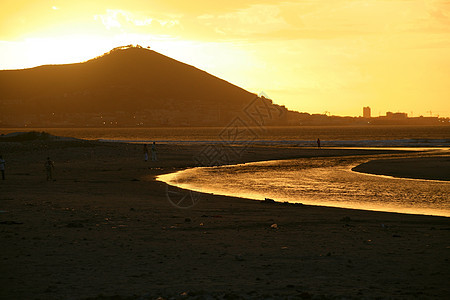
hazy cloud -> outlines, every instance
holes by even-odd
[[[147,29],[155,25],[161,27],[167,28],[171,28],[180,25],[180,21],[176,18],[162,18],[145,16],[141,15],[137,15],[131,12],[122,10],[116,10],[108,9],[105,14],[99,14],[94,16],[94,20],[101,21],[105,28],[109,30],[117,28],[123,31],[127,31],[132,32],[137,29],[141,29],[144,27],[148,27]]]
[[[275,5],[253,5],[247,8],[237,10],[232,12],[221,14],[206,14],[198,16],[197,19],[204,25],[214,29],[217,32],[225,36],[230,37],[248,36],[248,35],[269,33],[280,30],[284,28],[289,28],[289,26],[281,15],[281,11],[279,7]]]

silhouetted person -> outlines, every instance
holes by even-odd
[[[5,165],[6,163],[1,154],[0,157],[0,169],[2,176],[2,180],[5,180]]]
[[[144,144],[144,150],[143,148],[144,154],[144,161],[147,162],[148,160],[148,149],[147,144]]]
[[[47,159],[45,163],[45,169],[47,177],[47,181],[52,180],[53,180],[53,177],[54,163],[48,156]]]
[[[317,141],[317,145],[319,150],[321,147],[320,140],[318,137]]]
[[[151,148],[152,157],[152,161],[157,161],[156,148],[156,144],[154,141]]]

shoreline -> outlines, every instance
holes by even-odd
[[[285,298],[291,296],[317,298],[444,298],[450,295],[448,284],[450,254],[448,250],[450,219],[443,217],[391,213],[302,205],[276,205],[240,198],[203,194],[196,205],[189,209],[177,209],[168,202],[166,184],[148,178],[195,166],[193,158],[203,147],[196,145],[158,145],[159,161],[144,163],[141,145],[72,142],[48,143],[32,142],[1,147],[6,163],[6,180],[0,183],[0,236],[7,246],[0,249],[3,271],[0,275],[1,299],[104,299],[100,295],[122,299],[153,299],[172,296],[186,299],[229,295],[238,299],[254,299]],[[259,160],[341,155],[345,152],[365,156],[369,151],[357,150],[346,151],[324,149],[320,153],[315,149],[300,149],[292,147],[248,147],[234,163]],[[42,163],[48,155],[55,161],[55,182],[46,182]],[[392,156],[392,151],[371,151],[374,156]]]

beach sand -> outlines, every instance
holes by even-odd
[[[206,299],[210,296],[226,299],[285,299],[344,298],[441,299],[450,298],[450,218],[298,205],[276,204],[215,195],[195,194],[197,204],[189,209],[178,209],[168,201],[166,184],[154,180],[155,176],[194,166],[193,157],[201,151],[202,145],[158,145],[159,161],[144,163],[142,145],[112,144],[93,142],[64,142],[46,143],[31,142],[27,143],[1,143],[1,151],[7,163],[6,180],[0,182],[0,230],[1,246],[0,299],[151,299],[176,297],[182,299]],[[246,148],[239,162],[302,157],[370,154],[374,157],[392,157],[385,151],[372,152],[360,150],[304,149],[292,147],[254,147]],[[54,181],[45,181],[44,162],[48,155],[55,163]]]
[[[430,157],[426,157],[404,158],[372,160],[356,167],[351,170],[359,172],[381,175],[385,175],[397,177],[421,179],[450,181],[450,156],[434,156]]]

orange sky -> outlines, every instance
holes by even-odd
[[[266,92],[277,104],[283,104],[291,109],[313,113],[329,112],[335,115],[362,115],[362,106],[371,106],[373,116],[388,111],[402,111],[414,116],[450,116],[450,0],[324,0],[276,1],[272,0],[190,1],[164,0],[2,0],[0,12],[0,69],[10,69],[83,61],[101,54],[117,46],[132,44],[148,46],[159,52],[202,69],[255,93]]]

